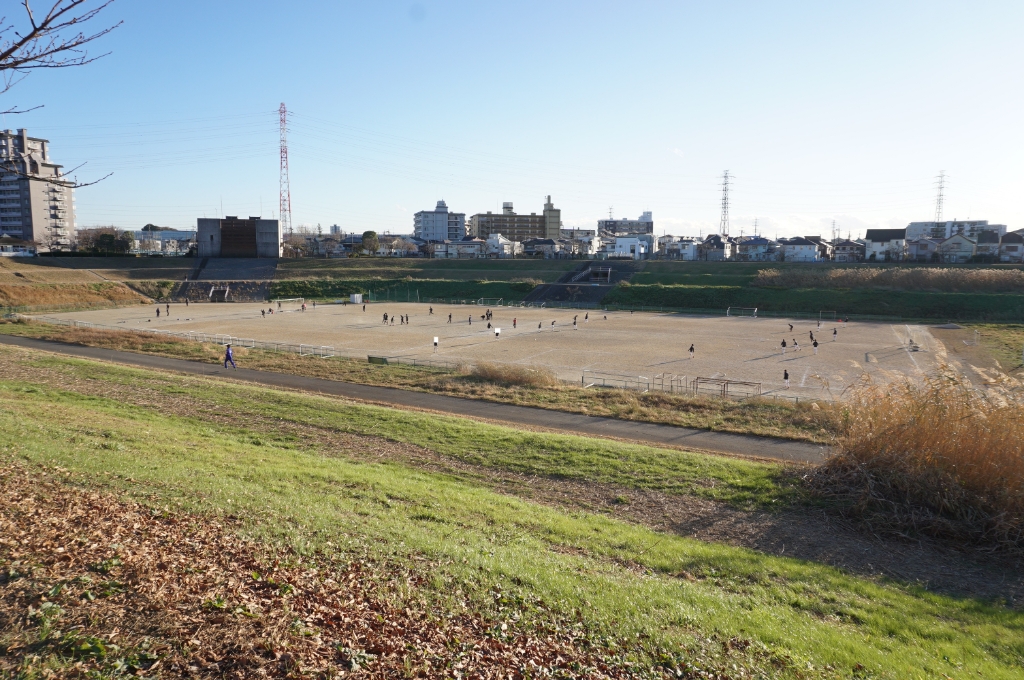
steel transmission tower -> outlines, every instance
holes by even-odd
[[[728,236],[729,232],[729,197],[730,175],[727,169],[723,175],[722,188],[723,192],[722,197],[722,211],[719,232],[722,236]]]
[[[944,199],[944,193],[945,175],[944,171],[940,171],[940,174],[937,178],[937,193],[936,202],[935,223],[942,223],[942,218]]]
[[[285,103],[281,103],[279,110],[280,120],[280,196],[279,217],[281,233],[291,234],[292,225],[289,172],[287,138],[287,121],[288,115]]]

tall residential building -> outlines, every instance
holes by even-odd
[[[444,200],[439,200],[434,211],[420,211],[414,214],[414,237],[427,241],[461,240],[466,234],[465,213],[450,213]]]
[[[617,235],[634,234],[654,234],[654,228],[653,217],[651,211],[645,211],[638,220],[622,219],[617,219],[599,220],[597,224],[599,232]]]
[[[38,243],[42,249],[68,250],[73,240],[75,227],[73,190],[67,181],[60,179],[62,166],[51,162],[48,140],[30,137],[25,129],[19,129],[16,133],[6,130],[0,132],[0,236],[8,236]]]
[[[505,201],[501,214],[488,213],[472,215],[469,230],[471,235],[486,239],[492,234],[500,234],[511,241],[520,242],[532,239],[559,239],[562,224],[560,209],[555,208],[549,195],[542,214],[521,215],[514,212],[513,203]]]
[[[906,240],[919,240],[923,238],[947,239],[954,235],[959,234],[976,241],[980,233],[989,231],[995,232],[1001,236],[1007,232],[1006,225],[989,224],[987,220],[955,220],[943,222],[911,222],[906,229]]]

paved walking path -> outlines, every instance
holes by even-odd
[[[589,436],[604,436],[657,445],[668,445],[738,455],[801,462],[821,462],[824,452],[824,446],[765,437],[716,432],[673,426],[608,418],[426,393],[241,368],[237,370],[223,369],[220,365],[107,349],[81,346],[14,336],[0,335],[0,343],[141,367],[228,378],[267,386],[321,393],[401,407],[429,410],[517,425],[524,425]]]

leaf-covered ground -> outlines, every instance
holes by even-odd
[[[399,603],[379,595],[384,592],[414,592],[430,565],[416,571],[402,566],[361,561],[333,564],[279,552],[237,538],[228,521],[214,521],[185,514],[162,512],[74,487],[66,470],[45,472],[14,465],[0,469],[0,670],[2,677],[77,678],[129,675],[153,677],[566,677],[622,678],[648,674],[626,662],[611,645],[588,639],[581,626],[570,621],[546,630],[525,629],[516,624],[523,607],[544,607],[542,602],[513,601],[494,590],[496,618],[471,613],[438,615],[412,595]]]

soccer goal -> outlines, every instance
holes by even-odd
[[[758,308],[734,307],[729,307],[727,310],[727,316],[757,317]]]
[[[300,305],[305,302],[304,298],[286,298],[284,299],[272,299],[271,302],[280,304],[285,303],[292,303]]]
[[[490,306],[495,307],[502,306],[503,298],[479,298],[476,302],[477,305],[486,306]]]
[[[824,321],[835,321],[837,317],[836,311],[827,311],[823,310],[819,312],[819,320]]]

